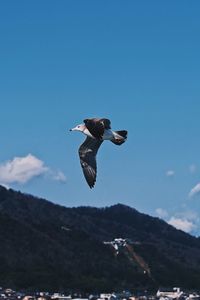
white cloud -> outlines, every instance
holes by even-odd
[[[158,217],[162,218],[166,218],[168,216],[168,212],[165,210],[161,208],[157,208],[156,211],[156,215],[157,213]]]
[[[57,181],[64,183],[66,182],[66,177],[62,171],[59,171],[52,173],[52,178]]]
[[[194,164],[191,164],[189,167],[189,171],[192,175],[193,174],[196,172],[197,168],[198,167]]]
[[[14,157],[13,159],[6,162],[0,164],[0,182],[5,186],[9,186],[9,184],[15,183],[24,184],[26,183],[35,177],[36,177],[47,174],[45,175],[49,176],[50,174],[50,178],[57,181],[61,182],[65,182],[66,178],[64,174],[60,171],[54,172],[56,171],[52,171],[49,167],[45,166],[45,163],[41,160],[31,154],[26,155],[28,156],[20,157]]]
[[[172,225],[173,226],[177,229],[179,229],[188,233],[189,233],[196,228],[196,226],[193,222],[186,219],[182,219],[177,217],[171,217],[169,221],[168,220],[168,224]]]
[[[173,177],[175,175],[175,171],[173,170],[169,170],[166,172],[166,176],[169,177]]]
[[[195,196],[196,195],[200,194],[200,183],[197,184],[193,187],[189,193],[189,197],[191,198]]]
[[[0,164],[0,182],[5,183],[3,184],[16,183],[25,183],[32,179],[34,177],[38,176],[47,172],[48,168],[44,166],[44,162],[40,160],[34,156],[30,154],[26,155],[28,156],[22,157],[16,157],[4,163]]]
[[[191,221],[195,221],[197,222],[199,221],[199,217],[197,213],[195,211],[189,210],[185,210],[187,211],[180,212],[178,215],[178,217],[186,219]]]
[[[7,189],[8,190],[10,188],[8,184],[2,183],[0,183],[0,185]]]

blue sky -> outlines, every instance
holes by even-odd
[[[1,113],[0,124],[1,143],[0,152],[0,182],[12,188],[36,195],[66,206],[90,205],[99,207],[111,205],[120,202],[152,215],[161,217],[172,224],[194,234],[200,234],[199,216],[200,212],[200,141],[199,137],[200,93],[200,61],[199,57],[200,49],[200,3],[196,1],[120,1],[116,0],[104,1],[65,1],[37,0],[31,1],[12,0],[1,3],[0,16],[0,57],[1,61],[0,74],[1,85],[0,92]],[[77,149],[85,137],[79,133],[67,131],[86,118],[95,116],[111,118],[113,129],[127,129],[129,133],[128,141],[119,148],[106,141],[98,153],[98,176],[95,188],[90,191],[83,177],[77,153]]]

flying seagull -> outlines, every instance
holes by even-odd
[[[99,148],[104,140],[109,140],[113,143],[117,145],[121,145],[126,141],[127,137],[127,130],[115,131],[111,130],[111,123],[109,119],[101,118],[92,118],[90,119],[85,119],[83,124],[78,125],[74,128],[70,129],[70,131],[79,131],[86,135],[86,139],[79,149],[79,153],[80,161],[83,171],[86,180],[90,188],[94,187],[96,180],[97,171],[96,156]]]

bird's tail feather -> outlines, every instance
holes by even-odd
[[[127,139],[127,134],[129,133],[125,130],[120,130],[122,131],[115,131],[116,134],[119,135],[124,138]]]
[[[121,145],[122,144],[126,141],[128,132],[126,130],[122,130],[120,131],[116,131],[112,132],[114,133],[114,138],[110,141],[117,145]]]

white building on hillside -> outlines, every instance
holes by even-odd
[[[180,290],[182,289],[175,287],[172,289],[160,289],[158,290],[156,295],[160,300],[171,299],[178,299],[183,295],[183,291]]]

